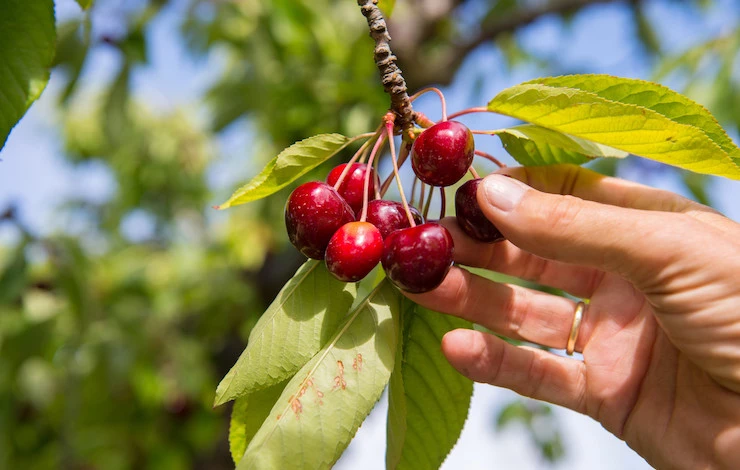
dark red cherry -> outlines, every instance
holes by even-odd
[[[392,232],[400,229],[410,227],[409,221],[402,204],[396,201],[382,200],[373,200],[368,204],[367,221],[378,228],[384,239]],[[410,211],[415,222],[418,226],[423,223],[423,218],[416,208],[410,206]]]
[[[436,124],[422,132],[413,143],[411,153],[412,167],[419,180],[434,186],[449,186],[460,180],[468,170],[473,161],[475,148],[473,133],[463,124],[456,121],[445,121]]]
[[[356,221],[345,224],[332,236],[327,247],[325,260],[328,271],[341,281],[350,282],[355,282],[364,278],[379,262],[383,252],[383,241],[380,231],[372,223]]]
[[[456,218],[459,226],[469,236],[477,240],[490,243],[504,240],[504,237],[498,229],[486,218],[481,209],[477,199],[477,189],[481,179],[479,178],[470,180],[461,185],[456,192],[455,199]]]
[[[318,259],[324,259],[324,253],[331,237],[340,227],[347,223],[355,220],[354,213],[351,208],[334,188],[322,182],[308,182],[295,189],[288,199],[285,210],[285,221],[288,235],[291,242],[299,251],[309,258]]]
[[[412,293],[420,293],[432,290],[441,284],[450,268],[453,260],[453,240],[447,229],[436,223],[426,223],[415,227],[398,230],[392,233],[385,239],[383,255],[381,261],[388,278],[399,288]]]
[[[368,167],[365,163],[353,163],[338,189],[339,194],[346,200],[355,212],[358,216],[362,210],[363,202],[365,174]],[[339,179],[342,173],[348,164],[344,163],[334,168],[327,176],[327,184],[333,187]],[[375,188],[380,186],[378,177],[374,170],[370,168],[370,175],[368,195],[368,200],[375,200]]]

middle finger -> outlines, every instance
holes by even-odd
[[[497,333],[513,339],[526,341],[553,348],[565,349],[573,320],[576,303],[570,299],[514,285],[497,283],[476,275],[458,267],[453,267],[441,285],[432,291],[422,294],[405,294],[412,300],[426,307],[460,317],[483,326]],[[580,352],[586,343],[592,329],[592,317],[586,314],[581,325],[576,350]]]
[[[455,261],[466,266],[487,269],[565,291],[577,297],[590,298],[604,276],[604,272],[590,267],[579,266],[543,258],[524,251],[507,241],[495,243],[487,243],[479,242],[464,234],[454,218],[448,217],[440,221],[450,232],[453,237],[455,245],[454,254]]]

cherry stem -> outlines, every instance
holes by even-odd
[[[446,101],[442,91],[435,87],[429,87],[424,89],[423,89],[414,94],[410,97],[410,101],[412,102],[419,97],[424,94],[429,92],[433,92],[437,94],[439,98],[441,103],[442,121],[447,121],[447,112]]]
[[[396,158],[395,147],[393,136],[393,132],[394,126],[392,120],[386,120],[386,129],[389,140],[391,157],[393,165],[393,171],[399,191],[403,206],[411,227],[415,227],[416,225],[409,207],[400,178],[398,162]]]
[[[441,219],[445,217],[446,207],[446,193],[443,187],[439,187],[441,199],[440,203],[441,205],[440,210],[440,214],[439,219]]]
[[[356,162],[361,154],[367,149],[369,145],[373,138],[370,138],[363,143],[363,144],[356,152],[353,156],[347,163],[340,176],[336,182],[333,187],[336,191],[340,187],[346,176],[349,172],[351,168],[352,164]],[[381,129],[380,129],[370,136],[377,136],[379,141],[380,134],[379,133]]]
[[[469,169],[469,171],[473,177],[473,178],[477,179],[481,178],[480,177],[476,170],[471,166]]]
[[[423,206],[425,198],[425,194],[426,184],[422,182],[421,182],[420,186],[419,209],[423,209]]]
[[[370,155],[365,172],[364,178],[363,201],[363,205],[360,220],[361,222],[365,222],[367,217],[367,211],[369,196],[369,186],[370,176],[375,158],[378,151],[381,148],[385,141],[385,136],[379,136],[370,154]],[[391,148],[393,148],[393,141],[392,134],[390,134]]]
[[[419,112],[415,112],[415,123],[419,125],[419,126],[423,128],[427,128],[431,127],[436,123],[430,119],[423,113]]]
[[[375,199],[381,199],[380,189],[378,184],[377,184],[375,185],[374,186],[374,191]],[[379,173],[379,164],[380,158],[376,158],[374,164],[375,174],[378,175]]]
[[[472,107],[474,108],[470,108],[462,110],[452,114],[452,115],[448,116],[448,119],[453,119],[460,116],[475,113],[487,112],[491,112],[485,107]]]
[[[432,198],[434,191],[434,187],[430,186],[430,188],[423,210],[423,216],[424,220],[427,220],[430,207]]]
[[[400,154],[398,158],[398,168],[402,167],[408,156],[410,151],[411,146],[410,142],[406,143],[405,139],[401,150]],[[395,173],[391,173],[384,181],[381,186],[380,192],[383,196],[387,191],[392,181],[395,177]]]
[[[411,199],[409,203],[412,207],[414,205],[416,192],[417,183],[420,181],[418,178],[414,178],[412,185],[411,192]]]
[[[508,166],[506,165],[493,156],[487,153],[480,150],[475,150],[475,155],[477,155],[487,159],[495,164],[500,168],[504,168]]]

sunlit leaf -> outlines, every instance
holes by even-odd
[[[627,152],[700,173],[712,174],[740,180],[740,169],[731,158],[740,152],[705,109],[684,97],[663,87],[648,82],[605,76],[571,76],[544,79],[511,87],[498,94],[487,106],[490,111],[514,117],[546,128],[605,145]]]
[[[229,434],[230,451],[235,464],[240,461],[249,443],[264,422],[285,387],[286,382],[280,383],[236,399],[232,409]]]
[[[54,56],[56,38],[55,27],[54,4],[53,0],[0,0],[0,148],[3,147],[11,130],[26,112],[32,103],[41,95],[49,79],[50,69]]]
[[[593,93],[606,99],[623,103],[636,105],[650,109],[678,123],[697,127],[726,152],[736,165],[740,165],[740,151],[714,117],[706,108],[683,95],[659,84],[643,80],[612,77],[607,75],[572,75],[568,76],[547,78],[535,80],[528,83],[539,83],[549,86],[553,86],[573,88]]]
[[[291,379],[264,424],[253,438],[237,468],[241,470],[258,468],[301,469],[323,469],[331,467],[349,443],[358,428],[379,398],[393,370],[399,331],[398,320],[402,296],[387,280],[383,280],[348,316],[346,321],[327,345]]]
[[[356,140],[358,138],[350,138],[337,134],[320,134],[297,142],[284,150],[276,157],[271,160],[261,172],[245,185],[240,188],[224,203],[216,208],[223,209],[253,201],[266,197],[280,190],[309,171],[327,160]]]
[[[570,163],[579,164],[587,162],[594,158],[603,157],[625,158],[629,153],[600,144],[535,125],[525,124],[496,132],[508,153],[512,155],[520,164],[529,166],[562,163]]]
[[[390,381],[386,463],[388,469],[438,469],[458,439],[465,423],[473,390],[473,382],[460,374],[451,366],[442,353],[440,347],[441,340],[445,333],[457,328],[472,328],[471,323],[461,319],[418,307],[415,312],[409,312],[410,318],[403,340],[403,360],[396,364]]]
[[[249,337],[248,345],[236,363],[219,384],[216,393],[215,405],[219,405],[240,396],[248,394],[283,381],[293,375],[325,345],[351,306],[356,295],[356,284],[340,282],[328,273],[323,262],[311,260],[306,262],[286,284],[252,330]]]

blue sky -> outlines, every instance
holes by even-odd
[[[0,210],[15,202],[22,217],[36,232],[47,233],[69,225],[71,221],[59,220],[54,208],[67,197],[82,195],[103,200],[115,191],[114,182],[103,166],[93,163],[74,168],[64,163],[53,102],[60,85],[59,77],[53,77],[47,91],[10,135],[7,145],[0,153]],[[631,19],[619,4],[591,9],[578,16],[570,29],[565,30],[559,20],[547,17],[525,29],[521,40],[540,54],[558,57],[564,73],[573,71],[607,73],[631,77],[649,78],[650,70],[637,44],[630,40]],[[164,110],[188,103],[210,83],[223,61],[217,53],[197,63],[191,60],[177,41],[173,40],[185,2],[180,1],[152,24],[152,64],[135,74],[135,91],[155,108]],[[481,385],[476,390],[471,415],[461,440],[444,468],[506,468],[529,469],[544,468],[524,433],[516,429],[500,433],[493,432],[494,411],[516,398],[512,392]],[[564,410],[557,410],[563,428],[568,456],[554,468],[581,469],[637,469],[649,467],[620,441],[610,435],[592,420]],[[505,87],[537,76],[540,72],[532,68],[505,69],[493,48],[483,47],[464,64],[455,83],[444,90],[448,98],[448,109],[456,109],[481,105]],[[712,37],[737,25],[738,14],[728,15],[729,10],[737,11],[737,4],[726,0],[710,16],[707,24],[696,24],[696,17],[669,6],[671,2],[650,3],[649,14],[665,19],[660,33],[669,51],[679,52],[699,39]],[[248,123],[230,128],[219,140],[220,154],[209,175],[216,204],[246,175],[243,159],[252,131]],[[360,436],[337,467],[341,469],[380,468],[384,452],[384,403],[360,430]],[[83,86],[94,88],[115,73],[119,60],[112,49],[98,47],[83,78]],[[711,182],[710,191],[719,209],[735,220],[740,220],[740,183],[717,178]],[[679,191],[675,174],[669,171],[648,178],[646,183]],[[74,0],[58,0],[58,17],[67,18],[79,12]],[[437,102],[424,98],[417,103],[417,108],[431,116],[438,114]],[[469,117],[471,127],[497,124],[485,117]],[[499,145],[490,140],[480,146],[498,155],[503,153]],[[134,238],[137,230],[145,230],[146,221],[134,221],[128,229]],[[479,92],[472,92],[475,77],[485,77]],[[646,180],[635,168],[625,176]],[[112,8],[98,13],[102,21],[116,9]],[[0,242],[13,234],[0,230]]]

